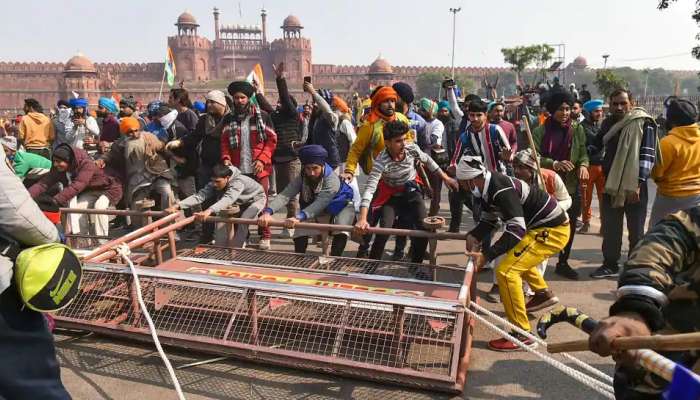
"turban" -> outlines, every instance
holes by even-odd
[[[318,89],[317,92],[329,105],[332,104],[333,99],[334,95],[333,95],[332,91],[331,91],[327,89]]]
[[[382,116],[379,111],[379,107],[383,102],[391,100],[395,101],[399,98],[396,92],[393,88],[384,86],[375,91],[371,99],[372,109],[368,119],[369,123],[373,123],[379,120]]]
[[[421,98],[420,102],[420,109],[427,113],[433,113],[433,114],[437,112],[437,104],[433,101],[427,98]]]
[[[126,98],[122,98],[119,103],[120,107],[128,107],[132,109],[132,110],[136,110],[137,108],[137,103],[133,96],[130,96]]]
[[[438,111],[444,109],[448,109],[446,110],[451,111],[451,108],[448,101],[444,100],[443,100],[438,103]]]
[[[156,114],[159,108],[165,103],[159,100],[155,100],[148,103],[147,109],[147,113],[149,117],[154,117]]]
[[[470,156],[463,156],[459,162],[456,167],[456,178],[459,180],[470,180],[485,174],[486,170],[480,157]]]
[[[199,101],[195,101],[193,104],[193,109],[200,113],[204,113],[206,110],[206,106],[203,102]]]
[[[212,90],[206,94],[205,98],[207,101],[211,101],[219,104],[225,106],[227,106],[226,96],[224,92],[220,90]]]
[[[392,87],[400,98],[401,98],[404,103],[409,104],[413,103],[414,99],[415,99],[413,91],[410,85],[404,82],[397,82],[392,85]]]
[[[538,169],[537,168],[537,164],[532,150],[533,149],[529,148],[524,150],[518,151],[515,155],[515,160],[524,165],[534,170]]]
[[[73,158],[73,153],[69,145],[62,145],[57,147],[54,151],[52,155],[52,158],[67,162],[71,162]]]
[[[306,145],[300,149],[298,153],[300,161],[304,165],[311,164],[324,165],[328,156],[328,152],[322,146],[318,145]]]
[[[113,114],[117,114],[119,111],[116,103],[113,99],[105,97],[100,97],[98,101],[98,105],[104,108],[109,112]]]
[[[228,93],[232,96],[236,93],[241,93],[250,98],[255,92],[255,90],[251,83],[244,81],[235,81],[228,85]]]
[[[489,103],[487,107],[487,112],[489,112],[490,113],[495,106],[499,105],[504,106],[504,105],[502,102],[498,101],[493,101]]]
[[[130,131],[135,130],[133,129],[139,130],[140,128],[139,120],[133,117],[125,117],[120,119],[119,129],[121,134],[126,134]]]
[[[468,112],[479,113],[483,113],[487,112],[487,104],[483,101],[480,99],[476,99],[478,100],[473,100],[468,103]]]
[[[698,111],[695,105],[690,101],[672,96],[663,101],[666,108],[666,118],[668,125],[673,127],[678,126],[685,126],[695,124],[698,119]]]
[[[80,107],[86,109],[88,106],[88,100],[84,98],[72,98],[69,100],[69,104],[71,108],[76,108]]]
[[[1,138],[0,137],[0,142],[3,146],[15,151],[17,150],[17,138],[13,136],[5,136]]]
[[[345,114],[350,112],[350,109],[347,104],[343,99],[336,95],[334,96],[333,97],[333,106],[342,113]]]
[[[560,108],[562,104],[566,103],[570,106],[573,106],[574,100],[571,94],[567,92],[558,91],[551,94],[546,100],[546,108],[549,113],[553,114]]]
[[[586,102],[583,104],[583,108],[586,112],[590,113],[596,110],[601,109],[603,108],[604,102],[605,101],[598,99],[594,99],[596,100],[590,100]]]
[[[69,102],[63,99],[59,99],[57,103],[57,107],[60,108],[62,106],[66,107],[70,107],[70,106]]]

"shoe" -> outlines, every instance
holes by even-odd
[[[271,246],[271,244],[270,239],[261,239],[258,244],[258,249],[261,250],[270,250]]]
[[[499,303],[500,301],[500,293],[498,285],[494,284],[490,290],[486,294],[484,297],[485,300],[491,303]]]
[[[598,268],[590,274],[590,277],[594,279],[600,279],[612,277],[617,277],[619,274],[619,266],[611,267],[606,265],[602,265],[602,266]]]
[[[590,228],[590,223],[588,222],[584,222],[580,229],[578,231],[579,234],[587,234]]]
[[[284,238],[291,238],[294,236],[294,232],[295,232],[294,228],[290,229],[286,228],[284,228],[281,233],[281,237]]]
[[[566,263],[559,263],[556,265],[555,272],[557,274],[571,280],[578,280],[579,277],[577,272],[570,267],[568,263],[564,262]]]
[[[402,261],[405,259],[405,255],[403,251],[395,251],[392,255],[391,260],[394,261]]]
[[[576,222],[576,228],[577,230],[581,228],[582,227],[584,223],[581,220],[577,219]]]
[[[368,258],[369,254],[369,249],[361,248],[359,248],[356,255],[356,258]]]
[[[527,302],[526,307],[526,312],[532,312],[541,310],[552,306],[558,303],[559,299],[555,296],[551,290],[547,289],[539,292],[535,292],[534,296]]]
[[[109,225],[110,230],[111,229],[121,229],[126,227],[127,226],[126,222],[126,218],[122,216],[117,216]]]
[[[510,352],[523,351],[523,349],[516,344],[505,338],[500,338],[488,342],[488,348],[494,351],[503,352]],[[517,339],[530,348],[534,348],[538,345],[533,340],[522,335],[511,331],[511,335]]]

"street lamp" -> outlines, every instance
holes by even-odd
[[[609,54],[605,54],[602,56],[604,60],[604,69],[606,69],[608,59],[610,56]]]
[[[454,14],[453,15],[453,31],[452,52],[451,77],[454,81],[455,73],[454,61],[455,59],[455,48],[456,26],[456,13],[460,11],[461,11],[461,7],[458,8],[450,8],[449,11]]]

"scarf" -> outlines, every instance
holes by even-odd
[[[392,100],[396,101],[399,97],[394,89],[390,87],[383,87],[379,88],[372,98],[371,103],[371,110],[369,115],[367,119],[369,123],[374,123],[381,119],[386,122],[396,120],[396,112],[391,116],[387,116],[380,112],[379,108],[382,103],[388,100],[394,99]]]
[[[234,114],[230,126],[229,144],[231,149],[238,149],[240,145],[239,140],[242,133],[241,130],[241,122],[238,121],[240,118],[243,123],[248,124],[249,122],[249,117],[255,117],[256,121],[256,128],[259,141],[264,143],[267,139],[267,136],[265,132],[266,127],[262,118],[262,114],[257,105],[255,105],[249,102],[244,110],[238,114]],[[232,111],[233,114],[236,111]]]
[[[556,161],[569,161],[571,156],[571,150],[573,139],[573,131],[570,118],[566,124],[562,125],[550,117],[545,121],[544,128],[544,133],[541,146],[541,156],[550,158]]]

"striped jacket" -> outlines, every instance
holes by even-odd
[[[528,229],[547,227],[555,227],[567,222],[568,218],[565,211],[558,206],[556,199],[544,191],[534,186],[530,186],[522,181],[496,172],[486,173],[486,180],[481,199],[482,211],[480,222],[469,234],[480,240],[496,228],[499,218],[505,223],[505,229],[503,235],[484,254],[487,260],[490,261],[507,252],[517,245],[524,237]]]

